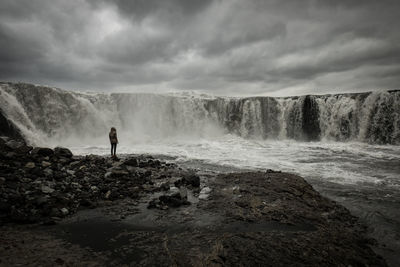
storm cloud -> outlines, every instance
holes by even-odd
[[[79,0],[73,1],[51,0],[2,0],[0,4],[0,79],[4,81],[20,81],[51,85],[67,89],[99,91],[133,91],[156,92],[191,90],[219,95],[292,95],[366,91],[399,88],[400,74],[400,1],[332,0],[279,1],[275,0],[167,0],[117,0]]]

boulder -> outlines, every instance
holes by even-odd
[[[177,181],[174,183],[176,187],[180,187],[182,185],[190,185],[194,187],[200,187],[200,177],[193,173],[185,176],[181,179]]]
[[[28,154],[33,148],[34,147],[30,146],[24,144],[15,149],[15,152],[19,154]]]
[[[60,210],[63,216],[65,216],[69,214],[69,210],[67,208],[64,208],[60,209]]]
[[[1,110],[0,111],[0,135],[10,137],[16,139],[23,140],[22,134],[21,133],[17,126],[3,114]]]
[[[69,149],[62,147],[56,147],[54,150],[55,155],[60,157],[71,158],[72,158],[73,154],[72,153]]]
[[[54,151],[53,150],[49,148],[40,147],[36,147],[31,150],[31,155],[38,155],[43,157],[50,156],[54,154]]]
[[[137,159],[133,158],[130,158],[126,160],[123,162],[124,165],[136,167],[138,166],[138,162]]]
[[[41,190],[42,192],[46,194],[50,194],[54,192],[55,190],[52,188],[48,186],[44,185],[42,185]]]
[[[5,158],[10,159],[15,159],[17,156],[18,155],[14,152],[9,152],[5,154]]]
[[[169,207],[179,207],[183,205],[188,205],[192,204],[188,201],[186,196],[182,196],[182,192],[178,192],[170,195],[163,195],[158,198],[154,198],[154,199],[150,201],[147,208],[149,209],[156,208],[161,209],[165,209]]]
[[[7,144],[5,145],[12,149],[15,149],[25,144],[23,142],[12,139],[8,140],[5,144]]]
[[[166,191],[168,191],[170,188],[169,182],[164,182],[166,183],[162,183],[159,187],[159,190]]]
[[[47,167],[51,166],[51,163],[47,161],[42,161],[42,167],[46,168]]]
[[[35,168],[35,163],[33,162],[28,162],[27,164],[26,162],[25,168],[31,169]]]
[[[176,193],[172,195],[163,195],[159,197],[160,202],[170,207],[178,207],[184,205],[190,205],[190,203],[185,197],[184,199],[180,193]]]
[[[208,198],[211,191],[212,190],[208,187],[203,187],[205,188],[202,188],[201,192],[200,190],[199,197],[197,198],[204,200]]]

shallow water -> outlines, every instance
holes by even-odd
[[[143,153],[168,156],[180,163],[204,169],[208,168],[222,172],[247,169],[256,170],[274,169],[299,174],[312,184],[319,192],[337,201],[345,206],[369,226],[371,236],[376,238],[379,242],[377,252],[384,256],[391,266],[400,266],[398,255],[400,255],[400,146],[378,145],[370,145],[365,143],[311,142],[256,140],[249,140],[231,135],[226,135],[213,140],[199,139],[195,140],[179,139],[162,140],[145,143],[135,143],[125,147],[122,142],[118,148],[118,153]],[[109,154],[109,147],[105,144],[97,147],[72,147],[73,152],[77,154]]]

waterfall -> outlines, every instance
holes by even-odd
[[[118,128],[121,137],[130,142],[138,142],[169,138],[204,138],[209,139],[228,133],[238,135],[244,138],[269,139],[293,139],[303,141],[357,141],[381,144],[400,144],[400,91],[388,91],[368,93],[273,98],[269,97],[260,97],[238,98],[193,96],[188,94],[180,95],[131,93],[95,94],[72,92],[50,87],[19,83],[0,83],[0,120],[2,127],[0,135],[9,135],[13,131],[29,142],[40,145],[61,143],[66,145],[84,143],[89,145],[106,139],[110,126]]]

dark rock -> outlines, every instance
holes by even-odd
[[[63,259],[59,258],[57,258],[54,262],[58,265],[64,265],[65,261]]]
[[[15,152],[19,154],[26,154],[30,152],[33,148],[32,146],[24,145],[21,146],[15,149]]]
[[[8,152],[7,154],[6,152],[5,158],[7,159],[11,159],[11,160],[16,158],[17,156],[18,155],[14,152]]]
[[[31,169],[35,168],[35,163],[33,162],[28,162],[27,164],[26,162],[25,168]]]
[[[37,155],[44,157],[53,155],[54,153],[54,151],[53,150],[49,148],[40,147],[36,147],[32,149],[31,154],[32,155],[36,156]]]
[[[159,188],[160,188],[160,190],[164,191],[168,191],[170,188],[169,182],[164,182],[166,183],[162,183]]]
[[[179,207],[183,205],[188,205],[192,204],[186,199],[188,198],[182,197],[182,196],[180,192],[178,192],[171,195],[163,195],[150,201],[148,205],[148,209],[156,208],[160,209],[164,209],[166,206],[169,207]]]
[[[59,157],[72,158],[73,154],[72,153],[68,148],[60,147],[56,147],[54,150],[54,154]]]
[[[63,217],[72,214],[80,208],[93,208],[105,201],[110,202],[128,197],[136,200],[145,192],[151,192],[159,190],[168,191],[170,181],[166,181],[159,187],[154,186],[153,177],[163,177],[167,180],[173,177],[182,176],[183,171],[178,171],[176,166],[171,164],[167,167],[165,163],[150,157],[130,157],[120,162],[116,162],[109,158],[94,155],[84,156],[73,156],[68,149],[58,147],[54,149],[38,147],[31,149],[22,142],[0,137],[0,146],[6,149],[1,150],[0,163],[0,203],[2,203],[0,215],[0,224],[4,221],[17,222],[42,222],[57,217]],[[189,204],[186,194],[169,195],[156,199],[155,204],[161,209]],[[187,183],[193,184],[190,179],[186,179]],[[138,168],[139,163],[146,168]],[[164,166],[160,170],[158,166]]]
[[[176,187],[179,187],[183,185],[190,185],[194,187],[200,187],[200,179],[197,175],[192,173],[192,174],[185,175],[182,179],[179,180],[174,183]]]
[[[110,177],[112,178],[116,178],[124,176],[129,175],[129,172],[128,172],[124,170],[118,169],[114,169],[109,172],[105,174],[105,175],[106,178]]]
[[[184,205],[190,205],[190,202],[186,201],[188,200],[184,198],[183,199],[180,193],[179,192],[172,195],[164,195],[159,197],[160,202],[171,207],[178,207]]]
[[[15,126],[13,122],[5,117],[0,108],[0,134],[1,136],[5,136],[20,140],[23,140],[23,138],[21,133],[19,129]]]
[[[84,198],[80,200],[80,205],[85,207],[94,208],[95,206],[95,204],[90,200],[86,198]]]
[[[11,211],[11,209],[12,205],[10,203],[0,202],[0,212],[3,213],[7,213]]]
[[[134,158],[130,158],[126,160],[122,163],[125,165],[129,166],[136,167],[138,166],[138,162],[137,159]]]
[[[25,143],[21,141],[17,141],[17,140],[12,139],[8,141],[4,144],[7,146],[11,149],[14,150],[25,145]]]
[[[48,203],[49,199],[49,196],[46,195],[44,196],[39,197],[35,200],[36,204],[36,205],[41,206]]]
[[[268,169],[267,168],[266,173],[281,173],[281,171],[277,171],[270,169]]]

